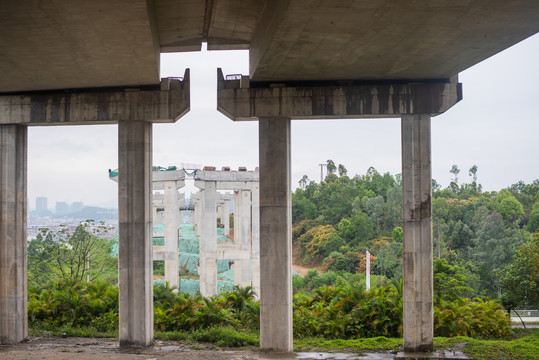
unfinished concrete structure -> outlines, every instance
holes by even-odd
[[[250,49],[250,75],[238,84],[219,82],[219,109],[235,119],[258,119],[260,136],[260,197],[262,300],[261,348],[286,351],[292,350],[290,270],[291,259],[290,192],[290,118],[401,117],[403,152],[404,269],[405,289],[404,348],[408,351],[432,349],[432,286],[430,257],[431,250],[430,117],[446,110],[459,99],[455,75],[539,31],[539,2],[532,0],[513,2],[498,0],[479,0],[471,2],[406,2],[395,0],[380,2],[287,0],[238,1],[96,0],[89,2],[3,2],[0,6],[0,44],[3,53],[0,59],[0,154],[2,177],[0,233],[0,343],[21,342],[27,335],[26,300],[26,126],[62,124],[118,123],[120,170],[119,196],[120,236],[120,344],[148,346],[153,340],[151,293],[151,122],[175,120],[188,110],[188,92],[184,82],[167,82],[159,89],[159,52],[199,50],[202,42],[207,42],[209,49]]]
[[[158,222],[153,223],[159,223],[164,225],[164,246],[153,245],[153,261],[164,261],[164,269],[165,281],[169,282],[170,286],[179,288],[179,263],[178,230],[181,222],[180,217],[180,208],[183,207],[185,198],[184,194],[180,194],[178,190],[185,186],[185,174],[183,170],[174,170],[170,171],[153,171],[153,189],[158,191],[162,190],[165,194],[153,194],[154,214],[163,213]],[[154,233],[154,237],[161,235]]]
[[[234,260],[234,283],[241,286],[252,286],[257,294],[260,286],[259,277],[259,224],[258,220],[259,174],[255,171],[215,171],[215,168],[207,167],[202,171],[198,171],[195,177],[195,186],[200,189],[200,197],[195,206],[198,232],[200,237],[200,261],[199,270],[201,295],[212,296],[217,293],[217,260]],[[234,190],[234,240],[232,244],[218,243],[216,230],[217,220],[218,196],[217,190]],[[231,199],[223,199],[224,205]],[[225,210],[220,206],[222,217]]]

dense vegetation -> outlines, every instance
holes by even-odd
[[[322,344],[335,347],[372,347],[372,342],[357,339],[373,338],[378,345],[391,349],[400,346],[399,340],[390,340],[402,336],[402,191],[399,175],[380,174],[372,167],[365,175],[349,178],[345,167],[328,160],[328,176],[319,185],[304,176],[293,196],[293,243],[296,262],[323,270],[311,270],[303,277],[295,275],[293,279],[294,336],[300,349]],[[477,182],[477,167],[470,168],[471,183],[459,183],[459,169],[455,165],[450,171],[455,176],[449,187],[443,189],[433,180],[434,279],[434,329],[436,336],[457,337],[476,358],[485,346],[498,347],[499,354],[513,354],[513,348],[522,350],[522,359],[537,349],[539,337],[535,331],[523,341],[519,339],[500,344],[484,340],[511,335],[511,328],[507,309],[538,307],[539,301],[539,181],[529,184],[519,183],[498,192],[484,192]],[[107,228],[85,221],[73,233],[66,230],[52,232],[45,229],[28,247],[29,298],[28,311],[32,329],[63,332],[80,335],[80,328],[92,335],[105,334],[116,336],[118,329],[117,261],[111,241],[106,239]],[[221,346],[258,345],[260,308],[251,288],[239,288],[210,298],[174,292],[167,284],[154,285],[154,321],[156,336],[160,338],[214,342]],[[366,291],[366,250],[371,253],[371,291]]]
[[[521,182],[499,191],[485,192],[477,181],[477,167],[473,166],[469,171],[470,182],[459,183],[460,170],[454,165],[450,171],[453,175],[453,180],[445,190],[433,179],[433,233],[435,258],[441,260],[435,263],[435,290],[438,297],[448,281],[462,283],[459,288],[452,287],[455,296],[466,297],[486,296],[496,298],[503,294],[502,300],[511,308],[537,307],[539,300],[539,249],[539,179],[530,184]],[[390,281],[402,278],[402,191],[400,175],[381,174],[371,167],[365,175],[348,176],[346,168],[328,159],[327,166],[328,174],[321,183],[315,183],[304,176],[293,196],[293,243],[296,262],[306,265],[322,265],[325,270],[352,274],[365,272],[365,253],[367,249],[375,258],[370,270],[373,274],[386,276]]]

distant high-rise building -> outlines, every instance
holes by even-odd
[[[47,201],[47,197],[36,197],[36,211],[44,211],[48,210]]]
[[[69,211],[69,207],[68,203],[64,202],[56,202],[56,204],[55,211],[56,215],[64,215],[68,213]]]
[[[84,207],[83,202],[73,202],[70,207],[70,212],[72,213],[82,211],[83,207]]]

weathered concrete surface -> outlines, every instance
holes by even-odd
[[[0,125],[0,344],[12,344],[23,340],[28,336],[27,315],[27,256],[26,233],[27,211],[27,127],[18,125]]]
[[[164,223],[165,227],[164,246],[166,253],[164,263],[165,281],[168,281],[171,287],[179,288],[179,246],[178,242],[180,221],[180,216],[178,196],[178,190],[177,181],[164,181],[165,193],[165,208]]]
[[[128,121],[119,123],[119,226],[119,338],[121,346],[146,346],[153,343],[153,299],[152,216],[152,124],[144,121]]]
[[[209,49],[250,49],[250,76],[255,81],[366,79],[434,79],[447,78],[509,47],[539,31],[539,2],[532,0],[507,1],[499,0],[412,2],[393,0],[378,2],[353,1],[271,0],[243,1],[218,0],[206,1],[180,0],[95,0],[81,4],[63,1],[28,1],[2,1],[0,7],[0,46],[3,55],[0,59],[0,92],[153,84],[159,83],[159,52],[199,50],[202,42],[207,42]]]
[[[403,199],[403,229],[404,233],[403,244],[403,339],[405,352],[433,351],[433,286],[432,211],[431,140],[431,118],[427,115],[402,116],[402,177]]]
[[[292,351],[292,244],[291,221],[291,164],[290,141],[290,118],[259,118],[259,154],[260,176],[260,281],[260,345],[262,349],[269,349],[277,351]]]
[[[252,215],[252,240],[251,253],[252,275],[252,280],[253,288],[258,299],[260,295],[260,198],[259,183],[255,183],[253,187],[251,194],[252,200],[251,217]]]
[[[449,79],[434,82],[416,83],[396,83],[390,84],[384,83],[363,85],[359,84],[355,85],[338,85],[334,82],[323,84],[306,85],[284,84],[278,87],[266,84],[257,88],[255,83],[250,83],[250,87],[241,87],[240,80],[224,80],[222,72],[218,68],[218,110],[233,120],[255,120],[259,117],[281,116],[296,119],[333,119],[372,117],[398,117],[409,114],[426,114],[435,115],[443,113],[461,99],[463,93],[456,75]]]
[[[175,122],[190,110],[190,90],[189,69],[187,69],[183,81],[164,78],[160,84],[152,87],[112,89],[108,88],[87,90],[82,92],[67,92],[63,91],[42,93],[11,95],[0,95],[0,124],[21,124],[33,126],[52,125],[102,124],[115,123],[122,121]]]
[[[201,211],[202,223],[200,224],[201,232],[199,232],[200,238],[200,261],[199,265],[200,287],[200,291],[203,296],[209,297],[217,294],[217,233],[216,229],[217,225],[216,202],[217,195],[216,190],[216,185],[215,181],[206,181],[204,188],[201,192]]]

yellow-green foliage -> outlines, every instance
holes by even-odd
[[[478,335],[500,337],[505,336],[511,333],[510,319],[508,314],[497,301],[474,298],[473,300],[467,299],[461,299],[451,302],[442,301],[434,308],[434,331],[436,336],[443,336],[447,337],[460,336],[468,336],[473,337]]]

